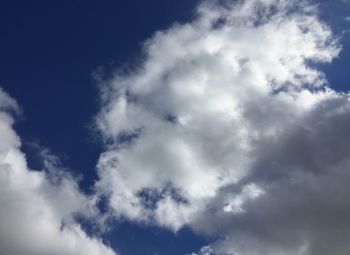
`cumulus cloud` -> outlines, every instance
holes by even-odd
[[[257,146],[255,150],[256,158],[250,174],[237,185],[233,185],[220,192],[209,207],[214,209],[224,202],[227,194],[234,194],[248,183],[253,182],[265,192],[255,200],[248,200],[244,205],[244,213],[229,213],[217,210],[213,213],[202,213],[191,226],[200,232],[212,235],[226,234],[214,247],[223,254],[347,254],[350,248],[347,237],[350,233],[348,226],[347,217],[350,211],[347,189],[349,181],[349,152],[350,144],[347,138],[350,113],[350,104],[348,95],[339,95],[334,98],[324,100],[298,122],[277,136],[273,137]]]
[[[115,215],[133,221],[160,225],[176,231],[185,225],[202,234],[217,237],[218,241],[202,249],[201,254],[272,255],[293,255],[347,254],[350,250],[347,238],[350,233],[347,219],[350,212],[347,190],[349,179],[349,140],[350,103],[348,94],[334,91],[328,86],[323,73],[317,69],[317,64],[331,62],[340,50],[328,26],[319,19],[316,6],[307,1],[267,0],[245,1],[206,1],[199,5],[196,18],[190,23],[176,24],[167,30],[158,32],[144,44],[145,57],[140,65],[128,73],[118,72],[102,89],[103,107],[96,119],[96,123],[106,143],[106,150],[100,157],[98,165],[99,180],[96,185],[98,193],[109,196],[109,203]]]
[[[25,156],[20,149],[21,140],[12,128],[14,121],[12,114],[18,113],[19,108],[16,102],[0,88],[0,217],[0,253],[11,255],[76,255],[81,254],[102,255],[111,255],[116,254],[96,237],[89,237],[75,221],[73,216],[84,207],[88,211],[90,199],[80,192],[75,181],[70,177],[61,173],[55,166],[56,159],[51,155],[47,154],[43,159],[49,171],[35,171],[28,168]]]

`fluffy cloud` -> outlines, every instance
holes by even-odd
[[[320,255],[333,254],[347,254],[350,248],[347,239],[350,233],[347,216],[350,212],[349,196],[347,192],[350,175],[349,168],[350,163],[349,156],[350,143],[348,137],[348,127],[350,119],[350,103],[348,95],[338,95],[333,98],[325,99],[305,115],[303,119],[267,140],[256,145],[255,152],[256,158],[250,174],[237,185],[226,187],[216,197],[208,207],[214,209],[213,213],[205,212],[198,216],[192,224],[192,228],[202,233],[220,236],[224,238],[213,246],[219,254],[316,254]],[[252,181],[265,192],[256,199],[247,200],[243,206],[245,212],[237,211],[230,213],[217,209],[222,203],[227,203],[227,196],[233,196],[244,192],[244,187]]]
[[[52,155],[44,158],[49,171],[36,171],[28,169],[25,156],[20,150],[20,140],[12,127],[14,121],[10,113],[19,112],[16,102],[0,89],[0,210],[0,254],[19,255],[76,255],[80,254],[101,255],[111,255],[115,254],[111,249],[107,247],[97,238],[88,236],[74,220],[73,215],[81,210],[84,205],[88,208],[89,200],[85,195],[80,192],[74,180],[68,176],[63,175],[55,166]]]
[[[177,24],[165,31],[158,32],[144,44],[145,57],[134,71],[127,73],[119,72],[103,87],[102,94],[104,105],[96,120],[97,125],[106,142],[106,151],[101,155],[98,166],[100,179],[96,185],[99,193],[109,196],[110,205],[116,216],[139,222],[151,223],[177,230],[186,225],[199,233],[220,238],[217,242],[201,250],[202,254],[275,255],[293,255],[347,254],[350,248],[346,239],[350,233],[347,219],[350,212],[347,191],[350,164],[348,154],[350,147],[348,128],[350,121],[350,103],[348,94],[336,92],[327,86],[324,75],[316,67],[318,63],[330,62],[340,52],[330,30],[317,16],[317,7],[307,1],[267,0],[204,2],[197,9],[197,16],[191,23]]]

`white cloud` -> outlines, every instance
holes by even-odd
[[[106,103],[95,120],[106,142],[106,151],[101,155],[98,166],[100,179],[97,184],[98,192],[110,195],[110,205],[117,217],[124,217],[132,221],[156,224],[177,230],[186,225],[199,233],[216,237],[220,240],[210,246],[210,251],[219,254],[254,255],[318,255],[329,254],[346,255],[350,248],[346,239],[350,232],[347,226],[349,212],[347,187],[350,166],[348,156],[350,147],[348,130],[350,112],[349,95],[328,88],[323,74],[314,67],[314,63],[329,62],[338,55],[339,49],[328,26],[318,19],[316,7],[305,1],[269,0],[228,1],[221,5],[214,1],[202,3],[198,8],[198,15],[194,21],[184,24],[177,24],[165,31],[158,32],[145,43],[145,58],[134,72],[117,74],[102,91]]]
[[[111,249],[107,247],[97,237],[89,237],[74,220],[73,214],[79,213],[82,208],[88,209],[89,199],[80,192],[74,180],[68,176],[63,176],[54,166],[51,155],[44,158],[47,164],[51,163],[50,172],[42,171],[35,171],[28,169],[25,156],[20,150],[20,139],[12,128],[14,120],[9,112],[18,112],[18,107],[15,101],[0,89],[0,207],[0,253],[11,255],[76,255],[81,254],[102,255],[111,255],[115,254]]]
[[[201,248],[198,254],[196,253],[192,253],[192,255],[214,255],[214,253],[213,249],[209,246],[205,246]]]

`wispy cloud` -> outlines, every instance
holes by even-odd
[[[80,254],[101,255],[111,255],[116,254],[98,239],[93,237],[89,237],[75,221],[73,216],[81,211],[88,211],[90,199],[79,191],[77,184],[73,178],[57,169],[57,158],[46,151],[42,155],[46,168],[42,171],[35,171],[28,169],[25,156],[20,149],[21,141],[12,126],[14,122],[11,112],[18,111],[19,107],[13,99],[0,89],[0,217],[0,253],[15,255],[57,255],[65,254],[76,255]]]

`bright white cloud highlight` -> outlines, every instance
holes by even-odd
[[[73,219],[73,214],[78,213],[84,206],[88,208],[88,198],[80,192],[74,180],[68,176],[64,176],[52,165],[49,173],[44,171],[33,171],[28,168],[25,156],[20,150],[20,139],[12,128],[14,120],[9,112],[18,112],[19,109],[15,101],[0,89],[0,213],[0,253],[10,255],[76,255],[80,254],[93,255],[111,255],[115,254],[111,249],[107,247],[98,239],[94,237],[89,237]],[[51,162],[51,157],[46,157],[47,164]]]
[[[315,69],[315,63],[329,62],[340,53],[330,30],[317,16],[317,7],[307,1],[268,0],[228,1],[220,5],[216,1],[204,2],[198,8],[198,15],[191,23],[173,25],[169,30],[158,32],[144,44],[145,58],[137,69],[127,74],[120,72],[102,90],[105,105],[95,120],[106,142],[106,151],[101,155],[98,166],[100,179],[96,185],[99,193],[110,196],[110,205],[117,217],[123,217],[133,221],[156,224],[176,230],[186,225],[199,233],[216,236],[222,240],[202,250],[201,254],[272,255],[306,255],[347,254],[350,248],[346,239],[350,232],[344,225],[350,212],[346,184],[349,180],[349,142],[350,107],[348,94],[339,93],[327,87],[323,73]]]

